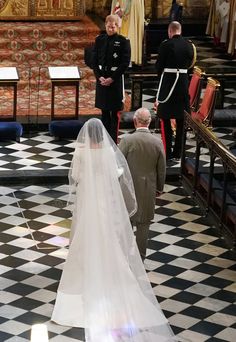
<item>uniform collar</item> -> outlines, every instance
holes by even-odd
[[[116,33],[112,35],[111,36],[107,35],[108,39],[110,39],[110,40],[115,38],[116,36],[117,38],[118,33]]]
[[[182,36],[180,34],[176,34],[171,37],[173,38],[180,38]]]

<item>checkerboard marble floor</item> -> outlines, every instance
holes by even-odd
[[[43,323],[47,325],[50,341],[55,342],[63,342],[84,341],[84,332],[82,328],[70,328],[57,325],[50,321],[58,284],[68,250],[68,242],[71,220],[71,214],[66,204],[68,198],[67,175],[74,148],[74,141],[56,140],[46,132],[29,132],[21,138],[21,143],[11,142],[0,142],[0,304],[0,341],[17,342],[29,341],[32,324]],[[145,261],[145,267],[158,300],[180,342],[236,342],[236,252],[228,249],[224,240],[207,217],[202,216],[202,212],[185,192],[179,181],[171,182],[167,180],[163,195],[156,200],[155,216],[150,228],[148,255]],[[227,59],[220,49],[210,47],[208,40],[197,41],[199,60],[206,66],[225,68],[236,67],[236,61]],[[232,128],[214,128],[216,134],[224,144],[230,147],[235,141],[232,136]],[[235,109],[236,89],[233,87],[226,89],[224,108]],[[143,105],[152,109],[157,90],[149,88],[143,91]],[[195,150],[195,139],[189,133],[187,143],[187,154],[193,154]],[[179,175],[179,163],[174,163],[166,172],[172,171],[175,175]],[[206,154],[203,158],[207,167],[210,157]],[[126,132],[121,130],[120,135]]]
[[[55,176],[59,171],[66,177],[73,153],[74,149],[74,141],[70,140],[57,140],[47,132],[33,132],[23,136],[20,143],[7,141],[3,142],[0,142],[0,176],[9,178],[18,176],[24,178],[27,172],[31,173],[45,171],[46,176],[51,171]],[[217,137],[229,148],[235,143],[235,138],[233,138],[232,133],[233,128],[228,127],[226,128],[215,128],[213,130]],[[187,139],[187,151],[189,156],[194,155],[196,143],[193,135],[188,134]],[[179,170],[180,162],[173,162],[172,169]],[[209,155],[207,154],[202,157],[205,161],[208,167]],[[125,130],[120,130],[120,137],[127,132],[126,128]]]
[[[154,219],[150,229],[148,256],[145,262],[145,267],[157,298],[179,341],[198,342],[208,341],[215,342],[236,341],[236,270],[235,266],[236,254],[227,248],[225,242],[218,234],[216,230],[195,205],[191,198],[186,195],[179,182],[169,182],[165,187],[163,195],[157,199]],[[71,214],[66,204],[68,198],[67,185],[63,184],[45,185],[36,185],[5,187],[0,187],[0,227],[1,231],[0,246],[0,341],[17,342],[30,341],[31,326],[36,323],[43,323],[47,325],[50,341],[61,342],[84,341],[83,329],[59,326],[50,321],[58,284],[68,249],[68,241],[71,219]]]

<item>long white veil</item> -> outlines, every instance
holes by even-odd
[[[71,239],[68,256],[63,271],[57,294],[52,320],[63,325],[85,328],[86,342],[162,342],[176,341],[169,325],[160,308],[147,277],[136,243],[130,222],[129,214],[132,215],[136,210],[136,200],[131,176],[125,158],[111,139],[100,120],[96,119],[90,119],[85,123],[78,136],[74,155],[69,174],[69,180],[72,191],[76,189],[76,199],[73,214]]]

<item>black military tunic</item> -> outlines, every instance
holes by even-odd
[[[190,111],[188,85],[189,84],[187,71],[192,65],[195,55],[193,44],[189,41],[184,39],[181,35],[174,35],[173,37],[163,42],[160,46],[156,67],[158,74],[162,80],[160,78],[160,87],[157,102],[158,100],[157,116],[163,120],[162,133],[162,137],[166,153],[166,159],[176,158],[180,158],[182,147],[182,142],[184,118],[184,111]],[[172,146],[173,135],[170,118],[176,119],[176,130],[174,146]]]
[[[122,76],[129,65],[130,61],[130,41],[123,36],[118,34],[116,34],[109,36],[106,34],[102,34],[97,37],[95,41],[94,60],[94,73],[96,77],[97,81],[96,86],[96,91],[95,106],[103,110],[121,110],[123,107],[123,96],[124,92]],[[102,86],[98,80],[102,76],[106,78],[111,77],[114,82],[109,86]]]
[[[185,39],[180,35],[174,35],[171,39],[165,40],[160,46],[159,52],[156,64],[156,68],[159,76],[160,76],[165,68],[174,69],[187,69],[191,66],[194,56],[194,50],[193,46],[191,42]],[[189,110],[188,77],[188,73],[180,73],[179,78],[171,96],[165,103],[159,103],[158,108],[158,116],[165,119],[172,118],[183,118],[184,114],[184,110],[190,111]],[[165,100],[169,93],[174,83],[176,77],[176,73],[164,73],[164,74],[160,91],[159,96],[159,101]]]

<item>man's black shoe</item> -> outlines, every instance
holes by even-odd
[[[166,162],[166,166],[169,167],[170,167],[176,164],[173,159],[167,159]]]

